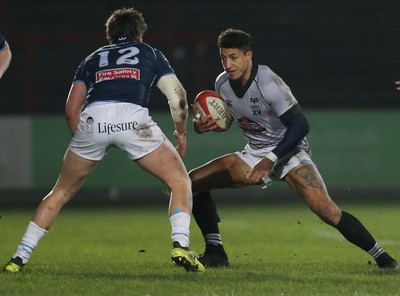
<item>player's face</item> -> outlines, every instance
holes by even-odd
[[[244,86],[250,77],[252,64],[251,60],[252,58],[252,53],[253,52],[249,51],[245,53],[241,50],[237,48],[220,48],[220,55],[222,64],[224,69],[227,73],[230,79],[238,83],[242,86]]]

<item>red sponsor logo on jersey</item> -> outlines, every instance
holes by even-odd
[[[254,132],[262,132],[266,129],[259,124],[250,120],[249,118],[243,117],[238,120],[239,126],[242,130]]]
[[[118,68],[114,69],[108,69],[96,72],[96,83],[99,82],[106,80],[121,79],[133,79],[140,80],[140,71],[139,69],[131,68]]]

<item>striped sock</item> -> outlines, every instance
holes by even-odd
[[[25,233],[22,238],[17,248],[17,250],[13,256],[13,258],[18,257],[22,258],[22,264],[24,264],[25,265],[28,261],[32,253],[36,247],[39,241],[47,232],[47,230],[41,228],[32,221],[30,221],[27,228]]]
[[[173,215],[169,218],[171,223],[172,229],[171,237],[173,242],[177,241],[183,247],[187,247],[189,246],[189,242],[190,230],[189,231],[191,217],[190,216],[190,215],[184,212],[180,212]]]
[[[205,235],[204,234],[204,239],[206,244],[221,245],[222,245],[222,241],[221,236],[219,233],[210,233]]]
[[[371,258],[375,259],[381,255],[385,252],[379,245],[377,242],[373,247],[373,248],[368,251],[368,253],[373,257]]]

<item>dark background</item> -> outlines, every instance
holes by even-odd
[[[229,27],[244,29],[252,34],[255,61],[268,65],[284,79],[304,108],[392,108],[400,109],[400,93],[395,89],[394,80],[400,80],[400,0],[369,1],[349,0],[324,1],[320,0],[296,1],[268,1],[264,0],[236,1],[192,1],[176,0],[154,1],[62,1],[0,0],[0,31],[9,42],[13,53],[12,64],[0,83],[0,114],[63,114],[65,101],[74,73],[80,61],[93,51],[106,43],[104,35],[104,23],[112,11],[123,6],[133,6],[141,10],[150,28],[144,40],[162,51],[168,58],[188,92],[188,100],[193,101],[194,96],[203,89],[213,89],[215,77],[222,71],[216,41],[219,32]],[[149,104],[152,109],[167,109],[166,99],[155,88]]]

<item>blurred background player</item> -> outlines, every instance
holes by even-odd
[[[189,250],[189,232],[192,204],[191,183],[181,158],[186,152],[186,126],[188,111],[186,92],[164,55],[158,50],[141,41],[148,28],[141,13],[133,8],[124,8],[113,12],[106,22],[106,33],[109,44],[98,49],[90,55],[79,65],[66,101],[66,116],[68,126],[73,136],[65,155],[59,177],[53,189],[40,203],[21,240],[14,255],[5,267],[5,271],[16,273],[26,264],[39,241],[47,232],[55,220],[60,210],[77,192],[87,177],[105,155],[109,146],[114,145],[125,151],[131,160],[135,161],[139,166],[164,182],[171,190],[169,213],[172,230],[173,247],[171,257],[173,263],[182,266],[188,271],[203,271],[204,267],[196,258],[195,254]],[[167,98],[176,130],[174,134],[179,144],[175,148],[152,119],[147,108],[149,93],[153,82]]]
[[[9,44],[7,42],[5,38],[0,34],[0,80],[8,68],[9,66],[11,61],[12,55]]]
[[[189,174],[192,181],[193,199],[193,215],[203,234],[206,245],[205,253],[198,257],[205,267],[229,266],[228,258],[223,247],[218,225],[219,220],[215,204],[209,192],[214,189],[235,188],[261,184],[265,187],[277,180],[285,181],[294,193],[302,197],[310,209],[323,221],[339,230],[346,239],[370,254],[375,260],[380,268],[391,268],[400,269],[400,265],[386,252],[382,249],[369,232],[357,218],[339,208],[329,196],[323,180],[311,159],[309,146],[306,136],[309,131],[308,122],[297,101],[284,81],[269,68],[252,62],[251,37],[248,33],[240,30],[229,29],[222,32],[218,39],[219,52],[224,71],[216,78],[215,89],[227,104],[248,143],[242,152],[230,153],[215,159],[193,170]],[[200,134],[216,129],[215,121],[209,116],[193,122],[194,130]],[[198,111],[194,110],[195,116]]]

